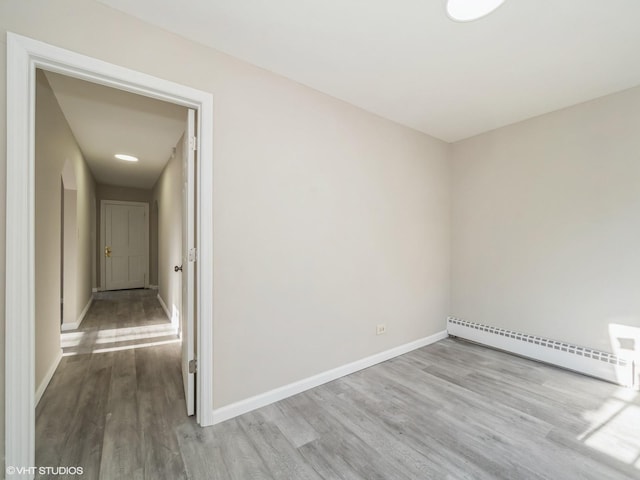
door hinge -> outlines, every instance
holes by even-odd
[[[197,371],[197,360],[195,359],[193,359],[189,361],[189,373],[192,374],[196,373]]]
[[[188,261],[192,262],[196,262],[197,260],[197,248],[190,248],[188,252]]]
[[[189,138],[189,148],[192,150],[196,151],[198,150],[197,145],[197,137],[193,136]]]

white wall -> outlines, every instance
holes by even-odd
[[[246,78],[235,84],[245,93],[229,106],[229,124],[219,126],[217,136],[221,149],[233,146],[233,157],[218,155],[214,175],[214,286],[214,355],[227,361],[213,362],[218,406],[267,390],[443,330],[448,308],[449,268],[449,169],[446,144],[292,85],[290,91],[284,91],[276,79]],[[374,330],[379,322],[387,325],[387,335],[377,337]]]
[[[38,388],[60,352],[60,286],[61,190],[60,185],[63,168],[67,160],[71,163],[76,181],[75,201],[69,203],[69,207],[75,206],[76,227],[65,233],[65,238],[74,248],[75,259],[67,258],[70,274],[69,283],[77,288],[65,300],[65,309],[77,318],[91,298],[91,258],[94,253],[90,238],[91,216],[91,200],[94,195],[94,180],[48,83],[42,72],[38,71],[36,89],[36,107],[35,170],[36,190],[35,221],[36,307],[36,388]],[[71,217],[70,212],[65,212],[67,218]]]
[[[640,91],[639,87],[513,125],[454,144],[452,149],[453,171],[452,314],[467,320],[571,342],[611,352],[609,325],[615,323],[640,327],[640,116]]]
[[[157,202],[158,210],[157,234],[158,238],[158,278],[159,294],[172,316],[175,311],[180,311],[181,293],[181,274],[174,272],[174,266],[182,264],[182,182],[183,142],[184,136],[177,142],[175,155],[168,161],[152,191],[152,205]]]
[[[449,305],[449,169],[446,144],[373,115],[315,91],[92,2],[76,0],[44,1],[0,2],[0,27],[110,62],[213,93],[214,97],[214,241],[214,293],[214,364],[214,407],[219,407],[443,330]],[[387,323],[387,335],[375,336],[376,323]],[[0,89],[4,89],[5,70],[0,71]]]

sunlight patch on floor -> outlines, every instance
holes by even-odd
[[[604,402],[598,410],[585,412],[583,418],[590,422],[590,427],[578,437],[585,445],[620,461],[631,465],[640,470],[640,405],[631,402],[637,397],[638,392],[620,387],[611,398]]]
[[[96,348],[92,349],[91,353],[103,353],[126,350],[144,348],[155,346],[164,345],[175,343],[180,343],[181,339],[177,338],[175,339],[153,342],[146,342],[146,343],[118,346],[102,348]],[[63,353],[63,357],[71,356],[75,355],[84,354],[88,352],[79,351],[81,352],[67,352]]]
[[[61,333],[61,346],[63,350],[63,356],[94,353],[103,353],[177,343],[181,341],[177,336],[178,328],[170,323],[155,324],[105,329],[101,330],[97,328]]]
[[[64,348],[75,347],[81,345],[89,340],[94,344],[105,344],[109,343],[151,339],[154,338],[177,334],[177,328],[168,323],[163,325],[153,325],[100,330],[98,331],[85,331],[65,333],[61,334],[61,346]]]

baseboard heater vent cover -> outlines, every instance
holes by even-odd
[[[625,359],[610,353],[504,329],[470,322],[453,317],[447,317],[447,334],[523,356],[599,378],[628,387],[634,387],[634,374],[635,366],[634,361]]]

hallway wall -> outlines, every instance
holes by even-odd
[[[36,89],[36,125],[35,164],[36,196],[35,212],[36,314],[36,390],[55,364],[60,353],[60,274],[61,190],[60,185],[63,168],[68,159],[71,163],[76,182],[75,198],[76,230],[68,233],[75,236],[75,279],[71,279],[76,286],[76,294],[65,300],[65,310],[71,311],[76,320],[91,298],[93,246],[91,240],[91,227],[93,219],[92,200],[95,196],[95,182],[44,74],[38,70]]]
[[[173,321],[174,308],[180,309],[181,293],[181,274],[174,272],[174,266],[182,264],[182,168],[184,150],[183,145],[184,134],[177,143],[175,155],[170,158],[153,188],[152,193],[152,205],[157,201],[158,209],[158,284],[160,297],[168,309]]]

